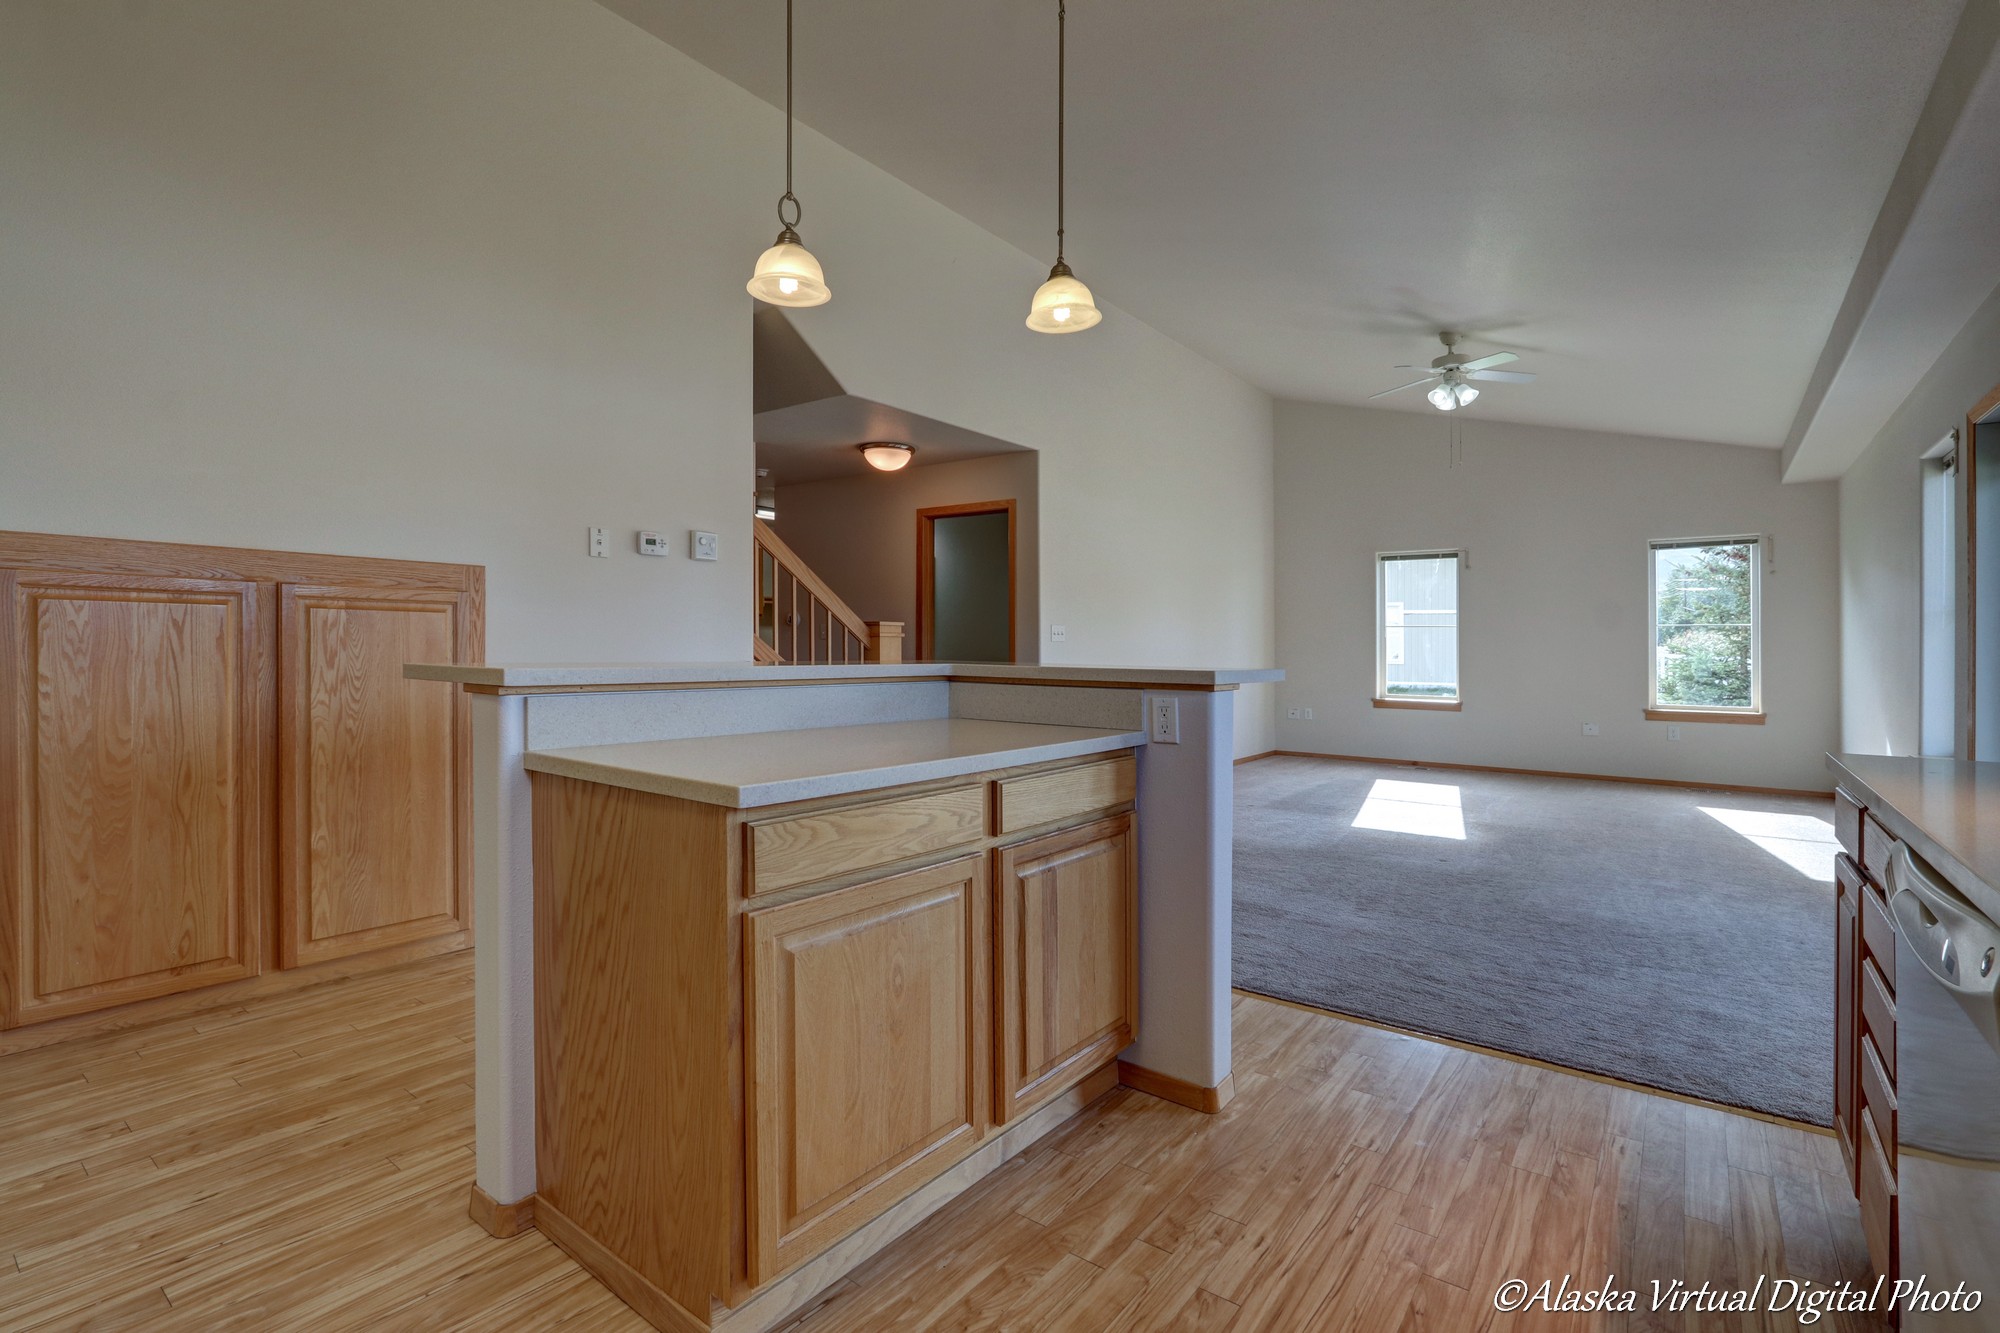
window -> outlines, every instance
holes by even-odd
[[[1460,699],[1458,645],[1460,551],[1379,554],[1377,568],[1378,627],[1376,701],[1388,705],[1455,707]]]
[[[1754,714],[1761,713],[1761,671],[1758,648],[1760,612],[1760,538],[1737,537],[1651,543],[1652,640],[1650,705],[1653,709]]]

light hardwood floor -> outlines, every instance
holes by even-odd
[[[796,1333],[905,1329],[1713,1329],[1793,1327],[1787,1319],[1493,1316],[1491,1292],[1505,1276],[1736,1282],[1764,1273],[1858,1280],[1866,1269],[1862,1238],[1831,1138],[1243,996],[1236,1002],[1236,1100],[1212,1117],[1119,1089],[855,1273]],[[471,958],[462,955],[0,1060],[0,1329],[644,1329],[644,1325],[537,1233],[496,1242],[464,1216],[471,1171]],[[1831,1316],[1819,1328],[1869,1327]]]

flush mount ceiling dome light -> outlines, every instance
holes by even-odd
[[[760,254],[746,290],[759,300],[784,307],[810,307],[826,303],[831,297],[820,263],[804,246],[796,229],[802,217],[802,208],[792,189],[793,140],[793,0],[786,0],[786,100],[785,193],[780,197],[777,212],[782,227],[773,245]]]
[[[1096,325],[1102,317],[1087,286],[1076,278],[1064,259],[1065,155],[1066,113],[1066,6],[1058,0],[1058,256],[1048,279],[1034,294],[1026,321],[1027,328],[1042,333],[1065,333],[1081,331]]]
[[[899,471],[911,463],[914,452],[913,445],[885,442],[873,442],[859,446],[861,452],[868,463],[875,469],[885,472]]]
[[[755,518],[766,521],[774,521],[777,517],[775,497],[775,486],[770,477],[770,469],[758,468],[756,472],[755,505]]]

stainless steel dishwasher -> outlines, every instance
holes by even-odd
[[[1902,1309],[1903,1330],[1954,1330],[1966,1333],[2000,1330],[2000,988],[2000,928],[1939,874],[1900,845],[1889,864],[1890,908],[1896,927],[1896,1113],[1899,1274],[1905,1283],[1921,1282],[1931,1301],[1960,1288],[1981,1293],[1977,1309],[1926,1309],[1922,1293]]]

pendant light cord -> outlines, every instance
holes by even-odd
[[[785,191],[778,204],[778,217],[784,229],[790,232],[802,219],[802,208],[793,191],[793,0],[786,0],[786,100]],[[793,216],[787,220],[784,205],[788,201],[792,204]]]
[[[1059,35],[1058,146],[1058,266],[1064,262],[1064,243],[1066,116],[1066,0],[1058,0]]]

